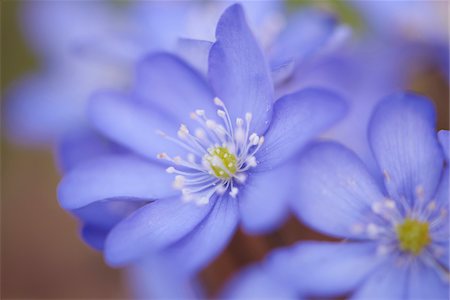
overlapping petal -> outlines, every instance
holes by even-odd
[[[106,156],[92,161],[88,161],[67,174],[60,183],[58,189],[58,196],[60,204],[63,208],[70,210],[80,208],[95,202],[110,199],[124,199],[132,201],[154,200],[175,195],[177,192],[172,187],[171,183],[174,178],[165,172],[162,166],[147,162],[138,157],[122,155],[120,156]]]
[[[357,158],[355,154],[346,148],[336,143],[327,142],[314,145],[303,155],[298,167],[298,174],[297,187],[298,195],[292,204],[295,212],[305,223],[318,230],[339,237],[362,237],[360,233],[353,230],[359,225],[367,223],[367,219],[371,214],[371,204],[384,198],[376,182],[371,176],[362,161]]]
[[[253,113],[252,130],[261,135],[269,125],[274,98],[273,86],[268,65],[260,48],[246,22],[243,9],[238,3],[228,8],[223,14],[219,21],[216,31],[216,41],[210,50],[208,76],[216,94],[227,106],[232,119],[243,118],[247,112]]]
[[[265,135],[265,141],[257,155],[257,159],[259,163],[257,170],[265,170],[273,168],[289,159],[300,150],[317,135],[332,125],[345,115],[346,109],[346,105],[343,99],[338,95],[325,89],[317,88],[309,88],[283,97],[275,103],[273,117],[271,124]]]
[[[450,134],[448,130],[440,130],[438,133],[438,137],[441,145],[444,151],[447,161],[450,161],[450,138],[449,136]]]
[[[225,288],[221,298],[226,299],[240,299],[244,300],[251,299],[257,300],[258,299],[299,299],[299,298],[296,292],[286,287],[283,282],[278,282],[276,278],[271,277],[269,273],[261,266],[256,265],[247,268],[242,271],[229,282]]]
[[[200,206],[193,203],[185,203],[177,197],[174,198],[162,199],[149,204],[136,211],[116,226],[113,229],[108,236],[105,245],[105,256],[108,263],[113,266],[119,266],[127,264],[145,255],[150,255],[178,241],[191,232],[207,215],[212,208],[211,204]]]
[[[213,208],[206,218],[199,224],[186,236],[181,240],[172,245],[168,248],[163,250],[163,253],[175,261],[179,261],[182,266],[183,271],[189,273],[198,272],[216,257],[225,247],[233,235],[237,226],[239,218],[238,204],[236,199],[228,197],[216,200]]]
[[[435,134],[435,113],[432,103],[422,96],[409,93],[400,93],[389,96],[377,106],[369,125],[369,138],[373,153],[383,174],[386,187],[390,195],[396,199],[405,198],[409,201],[423,197],[427,200],[433,196],[440,179],[443,163],[443,154]]]
[[[150,105],[150,108],[157,108],[174,118],[176,124],[184,123],[189,125],[194,122],[190,117],[190,113],[198,109],[204,109],[206,114],[212,117],[216,115],[216,108],[213,101],[214,96],[204,77],[185,62],[176,56],[168,53],[157,53],[145,58],[138,66],[136,89],[139,99],[145,103]]]
[[[352,243],[307,242],[306,242],[302,242],[293,247],[276,251],[269,256],[267,260],[267,269],[283,282],[286,284],[287,289],[295,290],[299,294],[306,296],[311,296],[311,295],[324,297],[343,294],[348,292],[359,286],[363,281],[375,268],[379,266],[380,260],[375,255],[375,244],[370,242]]]
[[[280,225],[287,215],[288,201],[290,196],[292,196],[292,183],[295,176],[293,168],[289,166],[284,166],[271,171],[256,173],[251,173],[244,186],[242,192],[238,195],[239,201],[239,207],[242,226],[246,232],[255,234],[268,232]]]
[[[186,151],[176,144],[161,136],[161,132],[170,135],[175,136],[178,129],[179,123],[170,116],[155,108],[149,109],[132,101],[132,99],[127,95],[115,93],[97,93],[91,100],[89,107],[89,112],[90,118],[94,127],[103,134],[115,142],[143,156],[155,160],[158,153],[165,152],[173,156],[182,154]]]

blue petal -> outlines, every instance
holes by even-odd
[[[271,254],[267,260],[267,267],[270,271],[275,276],[288,287],[305,296],[318,296],[322,297],[337,296],[351,291],[360,285],[366,276],[380,264],[380,260],[376,256],[376,245],[370,242],[364,243],[355,243],[304,242],[298,244],[293,247],[279,250]]]
[[[439,207],[429,219],[430,220],[435,220],[437,219],[441,221],[442,226],[436,226],[432,233],[431,237],[433,241],[433,232],[441,236],[439,239],[441,241],[439,245],[444,248],[443,254],[437,257],[441,263],[441,264],[449,268],[450,260],[449,251],[450,243],[449,238],[445,239],[446,235],[448,238],[449,223],[448,219],[448,215],[442,214],[443,211],[449,211],[450,200],[450,186],[449,188],[450,181],[449,168],[447,167],[444,171],[439,185],[435,197],[436,202]],[[444,236],[444,238],[441,237]]]
[[[127,269],[127,281],[132,293],[133,299],[198,299],[203,298],[201,288],[197,281],[184,273],[174,261],[158,255],[153,255],[139,261]]]
[[[208,41],[183,38],[178,41],[176,50],[178,55],[185,60],[194,68],[201,74],[205,76],[207,75],[208,63],[209,52],[211,47],[213,43]]]
[[[299,299],[298,294],[283,283],[278,282],[276,278],[272,278],[268,272],[263,267],[256,265],[247,268],[240,272],[226,285],[222,294],[221,299],[240,299],[244,300],[255,299]]]
[[[114,198],[123,198],[134,201],[151,200],[173,196],[178,192],[172,188],[171,183],[174,177],[165,172],[164,168],[158,165],[146,162],[139,158],[131,156],[107,156],[83,163],[65,176],[60,183],[58,189],[58,196],[60,204],[63,208],[71,210],[79,208],[98,201]]]
[[[68,57],[78,44],[88,40],[93,40],[102,36],[111,31],[114,18],[112,7],[108,2],[104,1],[32,1],[25,2],[21,14],[27,39],[36,50],[49,59],[54,59],[59,57],[63,54],[68,54]]]
[[[116,200],[111,199],[107,201],[101,201],[95,202],[89,205],[70,211],[83,223],[88,224],[94,227],[100,228],[108,230],[115,226],[119,222],[130,214],[144,205],[148,203],[148,201],[144,201],[140,202],[136,201]]]
[[[435,113],[432,103],[425,98],[411,93],[398,93],[388,97],[377,106],[369,125],[369,138],[373,153],[384,176],[385,184],[390,196],[396,199],[404,197],[410,202],[419,197],[424,197],[426,201],[433,196],[440,178],[443,164],[443,158],[442,151],[438,143],[435,131]],[[420,188],[422,195],[417,195]]]
[[[295,174],[290,166],[284,166],[274,170],[249,174],[249,177],[242,188],[242,190],[238,196],[239,200],[239,207],[242,225],[246,232],[253,234],[265,233],[274,229],[280,225],[287,216],[289,196],[292,196],[292,183],[294,182]]]
[[[102,155],[124,152],[120,147],[103,138],[90,129],[89,128],[81,127],[66,133],[62,137],[58,142],[58,146],[56,150],[56,153],[58,164],[62,172],[64,173],[69,171],[82,162],[93,158]]]
[[[136,91],[142,101],[150,105],[151,108],[155,107],[173,117],[177,126],[181,123],[190,124],[199,124],[190,118],[190,113],[197,109],[201,109],[205,110],[207,115],[214,117],[217,109],[213,102],[214,96],[208,85],[203,77],[179,58],[173,55],[166,53],[158,53],[148,57],[141,62],[138,67],[137,82]]]
[[[384,198],[376,182],[371,176],[362,161],[358,159],[354,153],[337,143],[328,142],[314,145],[303,155],[298,167],[297,196],[292,203],[294,211],[305,223],[320,231],[334,236],[347,238],[352,237],[364,237],[363,233],[359,233],[355,231],[356,226],[367,223],[367,219],[371,214],[371,204]]]
[[[10,137],[19,142],[26,143],[47,143],[52,142],[67,130],[74,127],[85,125],[82,117],[83,97],[87,97],[83,86],[73,92],[68,88],[69,84],[66,73],[59,70],[50,69],[52,70],[29,75],[17,82],[8,90],[6,95],[7,101],[5,108],[5,126]],[[77,81],[79,84],[83,85],[81,82]]]
[[[101,251],[104,249],[104,243],[109,232],[110,231],[105,229],[96,227],[91,225],[84,225],[81,230],[81,235],[84,241],[91,247],[96,250]]]
[[[95,95],[91,100],[89,107],[90,118],[94,127],[102,133],[117,143],[133,151],[151,159],[156,159],[157,153],[166,152],[172,156],[184,154],[187,151],[161,136],[158,132],[161,131],[169,135],[176,136],[179,124],[170,117],[155,108],[149,109],[137,103],[134,103],[128,96],[112,93],[101,93]]]
[[[163,251],[164,254],[176,261],[179,261],[186,273],[190,273],[199,271],[212,261],[226,246],[233,235],[237,226],[239,214],[237,204],[237,200],[230,197],[224,197],[217,200],[212,210],[206,218],[190,233],[181,240]]]
[[[335,16],[322,10],[312,9],[306,9],[298,12],[290,17],[283,31],[278,36],[270,53],[273,66],[290,61],[293,61],[297,64],[309,56],[316,54],[326,46],[327,42],[331,41],[339,26],[339,22]]]
[[[352,299],[359,299],[363,300],[372,299],[409,299],[406,292],[408,283],[408,268],[406,268],[404,263],[401,267],[396,261],[389,260],[366,279],[360,286],[352,297]]]
[[[156,201],[145,206],[132,214],[113,228],[107,239],[105,246],[105,256],[108,263],[113,266],[118,266],[126,264],[146,254],[154,253],[178,241],[187,235],[204,219],[211,209],[212,205],[199,206],[192,203],[184,203],[180,198],[169,198]]]
[[[443,299],[449,299],[449,293],[450,289],[448,283],[448,279],[443,278],[444,274],[439,274],[434,268],[427,265],[419,261],[410,266],[408,282],[407,294],[409,299],[436,299],[434,300]]]
[[[232,119],[243,118],[248,111],[253,114],[251,130],[259,134],[263,133],[269,124],[271,118],[272,104],[274,100],[272,83],[269,69],[262,52],[246,22],[243,10],[240,5],[236,4],[228,8],[220,18],[216,31],[216,41],[210,50],[208,76],[217,96],[226,104]]]
[[[450,142],[449,131],[447,130],[440,130],[438,133],[438,137],[441,145],[442,147],[447,160],[448,161],[450,161]]]
[[[308,88],[296,93],[285,96],[276,102],[274,106],[274,112],[272,122],[268,130],[265,135],[265,141],[257,155],[257,159],[259,163],[258,170],[265,170],[273,168],[278,165],[287,160],[297,153],[309,142],[317,135],[332,125],[345,115],[346,111],[346,103],[337,95],[324,89],[314,88]]]

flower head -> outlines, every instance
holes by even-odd
[[[127,154],[108,156],[91,160],[76,168],[62,179],[59,189],[60,204],[66,209],[73,210],[101,201],[121,200],[147,203],[114,226],[107,236],[104,246],[107,261],[113,265],[123,265],[150,253],[162,253],[183,261],[187,269],[196,270],[213,258],[225,245],[240,220],[246,231],[253,233],[271,230],[284,220],[292,176],[292,169],[284,164],[314,137],[342,117],[346,110],[345,102],[334,93],[318,88],[309,88],[283,97],[275,102],[272,83],[267,63],[259,46],[246,23],[244,13],[240,5],[233,5],[224,12],[217,26],[216,39],[209,52],[208,80],[178,57],[167,53],[159,53],[148,56],[139,64],[136,83],[132,93],[125,95],[114,92],[98,93],[90,102],[89,113],[93,126],[111,140],[127,149]]]
[[[352,152],[343,146],[332,142],[318,143],[306,151],[299,164],[298,195],[294,203],[295,212],[302,220],[317,230],[345,240],[341,243],[331,242],[301,242],[295,246],[273,251],[261,265],[252,267],[233,280],[226,292],[236,298],[242,295],[253,296],[263,291],[275,297],[314,296],[327,297],[353,293],[353,297],[364,299],[449,299],[449,170],[444,163],[444,154],[434,129],[435,114],[431,103],[425,98],[413,94],[403,93],[389,96],[378,105],[371,119],[369,134],[371,145],[385,182],[378,180]],[[439,133],[442,142],[448,131],[443,131]],[[263,280],[267,283],[262,287],[254,284]],[[448,157],[448,147],[445,153]]]

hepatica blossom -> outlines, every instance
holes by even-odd
[[[82,164],[63,178],[59,188],[59,197],[62,207],[72,211],[97,203],[120,201],[147,203],[116,225],[107,236],[104,246],[107,261],[112,265],[124,265],[146,254],[157,253],[183,259],[183,265],[188,269],[198,269],[215,256],[227,242],[240,220],[245,230],[252,233],[270,230],[284,219],[292,175],[291,170],[285,163],[316,135],[334,123],[345,113],[346,107],[342,99],[333,93],[319,88],[306,89],[283,97],[276,102],[273,96],[273,86],[266,61],[245,20],[244,13],[240,5],[233,5],[224,12],[217,26],[216,39],[209,53],[208,84],[204,77],[177,57],[166,53],[154,54],[143,60],[138,69],[135,88],[132,93],[125,95],[112,92],[100,93],[91,100],[90,113],[92,124],[103,134],[135,154],[106,156]]]
[[[290,248],[278,250],[269,257],[262,267],[274,281],[271,291],[279,294],[279,284],[296,295],[311,296],[336,296],[353,292],[353,298],[370,299],[449,299],[449,201],[448,138],[448,130],[438,133],[443,145],[439,144],[435,129],[435,113],[431,103],[424,97],[407,93],[400,93],[388,97],[378,105],[372,117],[369,128],[369,140],[380,170],[384,176],[384,182],[379,182],[350,150],[338,144],[330,142],[319,143],[311,147],[302,157],[299,167],[298,188],[298,200],[293,203],[295,212],[305,223],[322,232],[346,240],[340,243],[324,242],[304,242]],[[249,272],[231,286],[232,292],[243,291],[256,280],[254,272]]]

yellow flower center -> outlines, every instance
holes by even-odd
[[[231,153],[226,147],[216,147],[209,150],[210,155],[207,156],[206,159],[209,163],[216,177],[222,179],[228,179],[232,177],[236,173],[237,169],[237,159],[235,155]]]
[[[429,224],[426,222],[421,222],[414,219],[406,218],[402,224],[397,225],[396,230],[398,239],[400,244],[400,248],[404,251],[410,252],[416,255],[420,254],[423,249],[432,241],[429,234]]]

